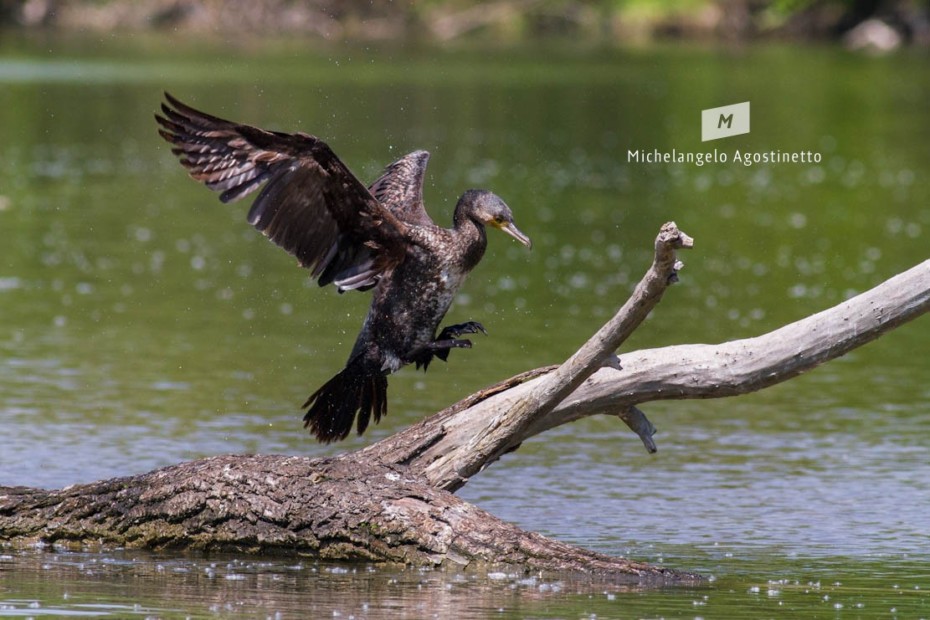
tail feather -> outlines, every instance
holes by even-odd
[[[302,407],[309,408],[303,418],[305,427],[322,443],[329,443],[345,439],[350,433],[357,414],[357,431],[360,436],[367,428],[372,417],[377,424],[387,413],[387,377],[381,373],[379,369],[369,369],[362,363],[354,361],[310,396]]]

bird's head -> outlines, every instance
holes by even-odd
[[[460,199],[456,209],[457,215],[460,213],[480,224],[489,227],[496,228],[511,236],[529,248],[532,246],[531,240],[515,226],[513,219],[513,215],[510,209],[502,199],[493,193],[485,190],[468,190]]]

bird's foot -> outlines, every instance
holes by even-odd
[[[470,340],[464,339],[445,338],[433,341],[427,347],[436,353],[435,354],[445,360],[444,353],[446,356],[451,348],[471,348],[472,344]]]
[[[487,333],[483,326],[475,320],[463,323],[447,326],[440,333],[437,338],[426,346],[424,352],[415,360],[417,368],[427,369],[433,357],[436,357],[443,361],[447,361],[451,348],[471,348],[472,344],[470,340],[457,338],[464,334]]]
[[[470,340],[464,339],[447,338],[434,341],[428,347],[433,351],[435,356],[444,362],[447,361],[449,354],[452,348],[471,348],[472,344]]]
[[[436,341],[439,342],[453,340],[459,336],[465,334],[473,334],[482,333],[488,335],[485,329],[478,321],[469,321],[464,323],[446,326],[440,333]],[[465,348],[470,347],[470,342],[466,340],[461,342],[469,342]],[[452,345],[456,347],[461,345]]]
[[[470,340],[465,339],[449,338],[448,337],[432,341],[426,346],[424,352],[415,360],[417,369],[422,368],[426,370],[434,356],[445,362],[448,358],[449,352],[454,348],[471,348],[472,344]],[[447,330],[443,330],[444,335]]]

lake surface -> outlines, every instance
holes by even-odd
[[[565,358],[620,306],[648,265],[658,226],[672,218],[697,241],[676,284],[623,350],[734,339],[760,334],[838,303],[925,259],[930,221],[930,59],[915,52],[871,59],[828,48],[477,49],[317,48],[296,42],[212,44],[157,37],[23,38],[4,34],[0,47],[0,484],[56,487],[134,473],[209,455],[244,452],[325,455],[364,446],[494,381]],[[924,318],[795,380],[740,399],[647,403],[643,408],[659,429],[654,456],[616,418],[589,418],[538,437],[473,479],[459,494],[507,520],[570,543],[714,577],[701,587],[640,591],[558,577],[336,566],[266,558],[0,550],[0,616],[473,618],[794,617],[930,617],[930,321]],[[435,220],[446,224],[463,189],[486,186],[505,198],[534,245],[530,253],[504,235],[491,234],[488,254],[464,287],[446,321],[480,320],[490,332],[425,375],[409,368],[390,378],[390,415],[365,436],[324,448],[301,429],[299,404],[343,365],[366,309],[367,297],[317,289],[290,257],[245,224],[246,203],[227,205],[187,177],[157,135],[152,117],[164,90],[217,115],[273,129],[319,134],[365,182],[375,179],[385,164],[418,147],[432,152],[425,199]],[[700,143],[700,109],[744,101],[752,104],[752,133],[712,143]],[[728,163],[631,163],[629,150],[700,152],[716,149]],[[820,163],[740,164],[736,152],[816,152]]]

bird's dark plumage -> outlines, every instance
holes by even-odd
[[[458,336],[485,330],[476,321],[447,327],[437,334],[438,327],[467,273],[479,262],[486,248],[485,226],[498,228],[529,246],[531,241],[515,227],[510,209],[498,196],[483,190],[469,190],[457,201],[451,230],[434,225],[423,205],[423,181],[429,153],[416,150],[392,164],[367,189],[320,139],[304,133],[271,132],[221,119],[189,107],[166,93],[161,115],[156,115],[159,131],[192,177],[221,194],[222,202],[236,201],[264,186],[249,211],[248,222],[299,260],[322,286],[333,282],[340,291],[374,289],[371,307],[344,369],[308,398],[304,423],[321,442],[343,440],[350,432],[357,415],[358,434],[387,413],[387,375],[410,363],[426,368],[435,356],[445,361],[451,348],[470,348],[471,342]]]

